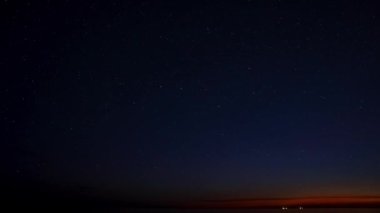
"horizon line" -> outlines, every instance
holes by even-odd
[[[342,207],[340,208],[349,207],[380,207],[380,196],[312,196],[308,197],[279,198],[270,198],[238,199],[216,200],[208,200],[196,201],[191,203],[181,204],[177,207],[190,208],[268,208],[291,207],[291,208],[298,207],[318,208],[327,207]]]

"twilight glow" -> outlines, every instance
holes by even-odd
[[[318,207],[378,207],[380,194],[380,0],[343,1],[224,0],[186,1],[130,0],[38,0],[4,1],[0,2],[0,74],[0,190],[11,207],[28,208],[19,212],[48,207],[50,213],[67,206],[67,213],[78,209],[119,208],[197,207],[210,208],[247,208],[293,206]]]

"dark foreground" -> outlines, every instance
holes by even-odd
[[[359,207],[353,208],[309,208],[305,207],[303,210],[295,209],[282,210],[281,208],[265,209],[209,209],[191,209],[181,208],[175,209],[151,203],[144,202],[132,201],[134,199],[123,199],[104,193],[86,188],[76,187],[75,189],[66,187],[58,187],[49,185],[41,184],[37,182],[17,183],[10,181],[1,181],[1,198],[2,208],[8,210],[5,212],[35,212],[39,213],[46,212],[66,212],[87,212],[91,213],[98,212],[109,212],[152,213],[257,213],[303,212],[308,213],[380,213],[378,206],[372,206],[378,208],[363,208]]]
[[[319,208],[317,209],[306,209],[302,210],[294,209],[283,210],[279,209],[248,209],[240,210],[236,209],[220,210],[221,209],[215,210],[208,209],[200,210],[175,210],[159,209],[153,210],[155,209],[146,209],[132,210],[128,210],[125,212],[142,213],[287,213],[285,212],[292,213],[300,212],[309,213],[380,213],[380,209],[378,208]]]

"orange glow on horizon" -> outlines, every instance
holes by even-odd
[[[283,206],[292,207],[304,206],[305,207],[380,207],[380,196],[365,196],[361,197],[319,197],[297,198],[273,199],[256,199],[234,200],[207,201],[197,203],[193,203],[187,207],[194,208],[242,208],[279,207]]]

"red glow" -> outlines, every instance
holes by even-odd
[[[207,201],[198,203],[191,205],[191,207],[200,208],[250,208],[273,207],[282,207],[280,206],[295,207],[301,206],[308,207],[376,207],[380,207],[380,197],[311,197],[309,198],[301,198],[279,199],[257,199],[235,200],[211,201]]]

